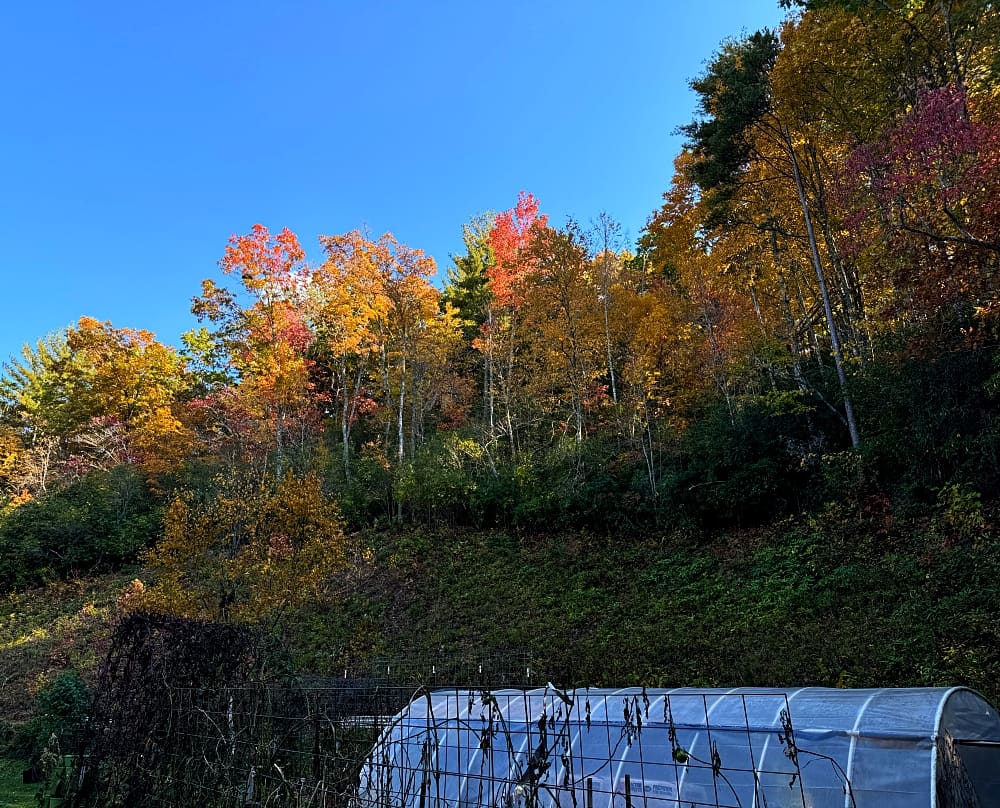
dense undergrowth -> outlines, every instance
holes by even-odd
[[[715,534],[711,543],[698,533],[615,537],[579,532],[545,536],[504,532],[420,531],[374,537],[379,552],[365,579],[336,613],[306,611],[288,626],[288,637],[304,667],[335,674],[345,659],[365,656],[388,659],[482,657],[498,650],[527,653],[535,667],[556,681],[582,685],[628,685],[894,686],[967,684],[996,699],[1000,657],[995,614],[1000,604],[1000,545],[994,531],[981,522],[971,533],[946,502],[931,517],[893,522],[873,541],[870,513],[831,508],[816,516],[785,520],[769,527]]]
[[[479,660],[497,652],[523,654],[536,672],[558,682],[580,685],[870,686],[969,685],[995,700],[1000,697],[1000,637],[995,615],[1000,607],[1000,540],[994,528],[993,502],[984,504],[965,489],[948,489],[926,516],[898,518],[863,501],[859,507],[831,506],[813,515],[790,518],[762,527],[707,533],[695,530],[623,536],[574,530],[552,534],[421,528],[365,534],[364,540],[373,552],[353,574],[353,584],[335,609],[304,609],[285,615],[280,631],[301,672],[336,675],[348,664],[355,670],[376,660],[436,660],[443,667],[460,659]],[[7,724],[6,739],[26,751],[39,739],[25,736],[31,705],[67,669],[91,679],[127,576],[108,576],[9,595],[2,624],[4,679],[2,708]]]
[[[33,714],[36,696],[64,672],[74,672],[89,680],[103,656],[110,628],[118,614],[117,601],[132,575],[121,573],[52,582],[47,586],[6,593],[0,600],[0,728],[5,726],[4,722],[23,722]]]

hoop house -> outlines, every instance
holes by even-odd
[[[527,691],[433,691],[417,697],[392,720],[361,769],[359,801],[369,808],[678,808],[682,806],[857,808],[1000,806],[1000,718],[994,708],[975,692],[964,688],[735,690],[645,689],[560,691],[551,687]]]

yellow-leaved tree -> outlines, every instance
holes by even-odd
[[[129,603],[135,607],[187,617],[224,621],[253,622],[276,619],[287,610],[333,597],[337,574],[347,566],[346,539],[337,505],[324,496],[319,479],[312,475],[301,478],[289,473],[276,485],[243,479],[223,481],[213,498],[198,503],[190,497],[177,497],[167,509],[163,540],[143,558],[154,576],[153,584]]]

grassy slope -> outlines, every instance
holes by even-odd
[[[379,540],[377,566],[337,612],[307,614],[291,625],[290,633],[306,665],[334,673],[351,654],[403,659],[434,654],[441,661],[503,649],[528,651],[537,668],[557,680],[580,684],[889,686],[967,684],[997,701],[1000,689],[1000,540],[986,524],[969,535],[940,517],[907,523],[861,509],[856,514],[836,511],[759,530],[716,536],[710,545],[690,536],[613,539],[578,534],[544,539],[495,533],[415,533]]]
[[[289,615],[283,629],[302,666],[318,673],[340,673],[346,660],[432,658],[444,663],[481,658],[494,650],[528,652],[534,668],[555,681],[577,684],[882,686],[968,684],[997,702],[1000,690],[1000,536],[992,529],[989,504],[984,519],[965,520],[944,512],[917,520],[894,519],[869,503],[747,531],[732,531],[707,538],[689,532],[618,539],[580,533],[555,536],[518,536],[501,532],[436,532],[413,530],[367,537],[376,561],[355,573],[340,607]],[[102,652],[117,598],[132,575],[124,574],[60,584],[5,597],[0,623],[0,720],[26,719],[39,684],[56,671],[70,667],[87,676]]]
[[[47,587],[0,595],[0,720],[21,721],[30,716],[37,689],[56,673],[71,669],[89,679],[103,653],[110,623],[114,616],[116,600],[132,576],[123,573],[92,578],[53,583]]]
[[[132,575],[118,574],[51,584],[49,586],[0,596],[0,751],[13,740],[15,727],[31,716],[38,688],[60,671],[72,670],[89,680],[105,649],[116,600]],[[35,796],[39,786],[22,784],[21,774],[27,764],[23,760],[0,757],[0,808],[32,808],[37,805]]]

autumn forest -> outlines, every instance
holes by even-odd
[[[352,232],[323,236],[315,249],[279,223],[220,238],[220,261],[190,302],[201,325],[171,347],[149,333],[86,316],[60,333],[35,336],[4,365],[0,387],[0,581],[11,617],[0,631],[0,672],[32,699],[63,670],[90,681],[103,637],[119,615],[135,610],[276,628],[299,669],[324,674],[376,656],[518,649],[564,678],[588,683],[741,684],[971,684],[995,699],[1000,663],[996,610],[1000,605],[1000,285],[1000,15],[986,0],[790,0],[786,24],[723,42],[692,84],[698,104],[670,185],[635,242],[608,213],[557,223],[527,190],[502,210],[455,223],[465,248],[445,267],[389,233]],[[31,651],[32,619],[65,627]],[[0,700],[14,722],[30,717],[9,690]]]

